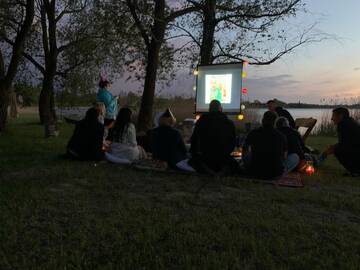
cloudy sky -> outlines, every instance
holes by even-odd
[[[318,30],[337,37],[336,40],[328,40],[298,49],[295,53],[286,56],[277,62],[269,66],[248,66],[247,71],[248,76],[244,82],[249,92],[248,99],[253,100],[257,99],[264,101],[272,98],[276,98],[290,102],[297,102],[318,103],[323,99],[347,99],[360,96],[360,0],[305,0],[308,12],[299,16],[291,24],[308,26],[316,21]],[[193,89],[194,80],[193,76],[189,76],[189,69],[178,71],[178,78],[172,85],[161,90],[161,94],[173,94],[189,96],[193,94]],[[140,85],[132,83],[125,83],[121,80],[113,84],[113,92],[141,89]]]

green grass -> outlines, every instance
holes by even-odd
[[[61,137],[44,140],[42,127],[36,124],[35,115],[25,115],[10,124],[8,133],[0,137],[0,269],[360,269],[360,179],[342,177],[343,170],[334,159],[328,160],[315,176],[305,178],[306,187],[302,189],[281,188],[232,178],[223,178],[220,182],[204,177],[134,171],[130,169],[103,163],[99,164],[65,161],[58,158],[59,154],[63,153],[67,140],[71,133],[71,126],[61,126]],[[314,137],[309,140],[310,145],[321,149],[334,142],[336,138]],[[196,191],[205,181],[210,181],[197,195]]]

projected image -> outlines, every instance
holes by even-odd
[[[229,104],[231,103],[231,99],[232,93],[231,94],[232,80],[232,74],[222,74],[220,75],[206,75],[205,78],[205,103],[208,104],[214,99],[219,101],[224,104]]]

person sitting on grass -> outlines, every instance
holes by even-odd
[[[132,112],[129,108],[122,108],[119,112],[113,127],[109,132],[107,140],[111,142],[109,147],[109,151],[105,155],[106,159],[111,162],[121,164],[128,164],[134,161],[139,159],[141,153],[139,148],[137,144],[136,136],[136,132],[135,125],[131,122],[131,118]]]
[[[332,120],[337,127],[338,139],[338,143],[330,146],[326,149],[322,155],[325,159],[329,155],[334,154],[337,159],[345,169],[349,172],[351,176],[360,176],[360,124],[351,117],[348,109],[340,107],[333,110]]]
[[[96,101],[104,104],[106,109],[105,117],[104,121],[104,125],[111,128],[111,126],[115,120],[118,110],[118,98],[112,95],[108,88],[110,85],[109,81],[106,80],[102,78],[101,79],[99,83],[99,89],[96,97]]]
[[[180,133],[174,126],[176,122],[175,118],[168,108],[159,118],[159,126],[150,132],[150,150],[152,153],[153,159],[167,162],[168,166],[173,169],[181,169],[177,166],[180,161],[186,160],[187,156],[187,151],[182,137]],[[194,171],[189,165],[187,170]]]
[[[267,106],[269,111],[277,113],[278,116],[281,117],[285,117],[289,122],[290,127],[294,129],[296,128],[295,120],[294,119],[291,114],[287,110],[280,106],[278,106],[275,100],[270,100],[267,102]]]
[[[104,154],[102,150],[104,134],[104,128],[103,124],[99,122],[99,112],[94,108],[90,108],[86,113],[86,115],[84,119],[77,122],[75,128],[74,132],[67,146],[67,156],[74,159],[85,160],[93,160],[98,161],[104,158]]]
[[[285,136],[287,140],[287,144],[288,154],[292,154],[294,153],[298,155],[300,159],[301,160],[305,160],[305,154],[306,148],[299,132],[296,130],[290,127],[290,125],[288,119],[284,117],[279,117],[276,122],[276,127],[278,131],[279,131]]]
[[[299,156],[294,153],[287,155],[287,140],[284,135],[274,128],[274,125],[277,118],[277,114],[268,110],[264,115],[262,121],[262,127],[256,129],[250,132],[245,141],[243,154],[244,158],[244,164],[250,175],[263,179],[270,179],[280,177],[296,168],[299,162]]]
[[[198,172],[203,173],[216,173],[228,171],[232,173],[238,171],[238,165],[231,155],[236,145],[236,133],[234,124],[222,111],[221,103],[217,100],[213,100],[210,104],[209,109],[209,113],[203,114],[196,123],[191,139],[191,145],[190,152],[192,156],[188,163]]]

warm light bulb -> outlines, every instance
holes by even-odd
[[[242,72],[242,78],[246,78],[247,77],[247,73],[246,72]]]
[[[245,67],[249,65],[249,62],[247,61],[243,61],[243,66]]]
[[[194,71],[194,75],[196,76],[200,73],[199,72],[196,68]]]
[[[200,119],[200,115],[196,115],[195,118],[196,122],[197,121]]]
[[[306,172],[308,176],[310,176],[314,174],[315,173],[315,169],[312,165],[308,165],[306,168]]]
[[[243,88],[242,91],[243,94],[247,94],[248,93],[248,89],[247,88]]]
[[[244,121],[244,115],[243,114],[239,114],[238,116],[238,120],[242,121],[243,119]]]
[[[246,106],[245,105],[241,105],[241,109],[244,110],[246,109]]]
[[[193,86],[193,91],[196,91],[196,86]]]

